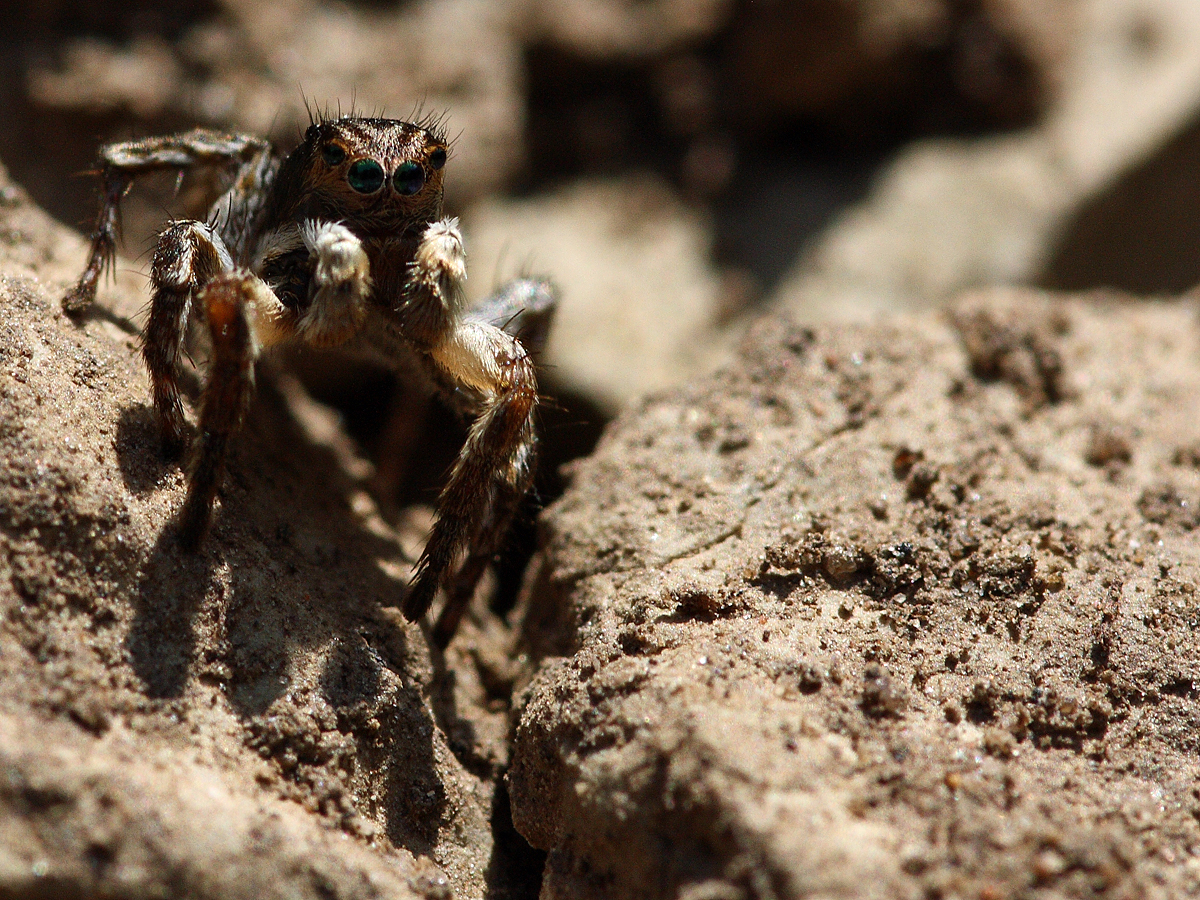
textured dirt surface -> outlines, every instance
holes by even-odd
[[[1200,717],[1197,581],[1200,577],[1195,409],[1200,399],[1196,305],[1190,301],[1129,307],[1121,297],[1054,300],[1030,293],[989,292],[959,303],[950,315],[815,331],[773,320],[756,327],[734,366],[710,379],[647,400],[611,425],[593,457],[573,465],[570,489],[542,517],[546,546],[530,583],[525,640],[532,653],[545,656],[519,711],[510,782],[515,824],[534,845],[549,851],[542,896],[579,898],[1020,897],[1176,897],[1200,891],[1196,724]]]

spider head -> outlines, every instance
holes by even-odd
[[[440,216],[443,190],[443,170],[449,151],[444,137],[435,127],[389,119],[349,117],[314,123],[306,132],[304,142],[286,161],[280,182],[298,181],[297,211],[304,215],[313,215],[345,221],[353,229],[375,234],[400,233],[422,225]]]

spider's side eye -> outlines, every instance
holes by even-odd
[[[421,190],[425,183],[425,172],[418,163],[412,161],[403,163],[397,167],[393,177],[393,185],[396,191],[403,195],[412,195]]]
[[[444,149],[439,149],[432,152],[429,158],[430,165],[436,170],[440,170],[445,165],[447,158],[447,151]]]
[[[367,159],[357,161],[350,166],[346,176],[348,184],[356,191],[367,195],[378,191],[385,181],[385,174],[383,168],[377,161]]]
[[[340,146],[336,144],[327,144],[322,148],[321,153],[323,161],[330,167],[338,165],[345,159],[346,155],[345,150]]]

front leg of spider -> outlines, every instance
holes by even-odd
[[[429,609],[439,587],[449,587],[447,601],[434,628],[434,641],[444,648],[453,635],[485,565],[493,555],[533,477],[536,439],[533,419],[539,398],[533,364],[520,341],[494,324],[462,317],[462,284],[465,279],[465,255],[455,219],[431,223],[422,238],[410,270],[406,296],[398,313],[404,333],[425,352],[428,362],[454,383],[480,396],[479,411],[439,499],[437,517],[401,609],[408,620],[417,620]],[[455,578],[451,576],[452,565],[465,550],[467,555]]]
[[[269,307],[277,302],[267,286],[249,273],[226,272],[210,280],[198,292],[196,302],[202,311],[210,332],[212,346],[208,380],[205,385],[199,418],[199,434],[188,482],[188,493],[178,519],[181,545],[192,551],[198,549],[210,526],[213,502],[222,480],[230,439],[241,426],[253,395],[255,362],[259,352],[253,321],[254,306]]]
[[[186,447],[187,425],[179,390],[180,360],[196,293],[219,274],[232,271],[233,263],[226,245],[211,225],[194,221],[177,221],[169,224],[159,237],[152,264],[151,275],[153,290],[149,316],[143,334],[142,354],[151,380],[153,401],[159,421],[163,452],[169,458],[178,458]]]

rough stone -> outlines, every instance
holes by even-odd
[[[510,782],[514,821],[531,843],[549,852],[543,898],[1054,896],[1181,896],[1197,891],[1196,737],[1200,653],[1195,640],[1200,554],[1193,517],[1200,481],[1183,448],[1194,445],[1200,389],[1195,303],[1129,305],[1126,298],[1057,299],[1029,292],[988,291],[961,302],[949,318],[928,315],[867,326],[804,328],[779,319],[759,323],[735,363],[720,373],[647,399],[615,421],[594,456],[573,466],[571,487],[543,516],[545,547],[528,584],[525,645],[540,664],[519,708]],[[1095,464],[1097,421],[1138,434],[1136,448],[1115,467]],[[1030,359],[1058,359],[1052,391]]]

